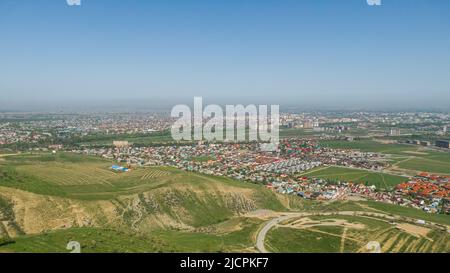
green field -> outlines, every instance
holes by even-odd
[[[373,212],[378,212],[383,213],[389,215],[393,215],[423,220],[439,224],[450,226],[450,216],[442,214],[433,214],[427,213],[421,210],[413,208],[405,207],[397,205],[373,201],[333,201],[335,202],[321,203],[313,203],[314,205],[306,210],[312,211],[329,212],[350,211]]]
[[[417,209],[411,208],[390,204],[372,201],[365,202],[360,202],[365,205],[371,208],[376,210],[385,212],[389,214],[397,215],[416,219],[420,219],[450,226],[450,216],[442,214],[431,214]]]
[[[394,215],[416,219],[419,219],[439,224],[450,226],[450,216],[442,214],[433,214],[427,213],[421,210],[413,208],[405,207],[397,205],[373,201],[360,201],[356,202],[350,201],[334,201],[336,202],[324,203],[319,204],[321,205],[316,205],[312,211],[330,212],[349,211],[355,211],[378,212],[383,213],[389,215]]]
[[[97,135],[89,135],[79,139],[75,141],[77,144],[85,146],[113,146],[113,141],[118,140],[128,141],[136,145],[148,145],[169,142],[174,141],[169,130],[166,131],[149,133],[147,134],[134,134],[112,135],[103,135],[105,134]]]
[[[376,141],[370,140],[357,140],[353,141],[337,140],[330,140],[328,141],[321,141],[320,143],[322,146],[336,149],[352,149],[359,150],[365,152],[376,152],[390,154],[402,154],[406,151],[415,151],[419,149],[419,146],[414,146],[399,144],[384,144]]]
[[[324,134],[331,135],[339,135],[339,133],[338,132],[326,131],[328,132],[320,131],[314,131],[313,129],[293,128],[281,128],[280,131],[280,137],[281,139],[286,138],[298,138],[316,136]],[[368,130],[364,129],[352,128],[348,133],[353,135],[354,136],[362,136],[367,135],[368,131]]]
[[[310,226],[303,226],[292,221],[270,231],[266,243],[267,247],[274,252],[283,252],[306,253],[314,252],[323,253],[342,253],[367,252],[367,244],[372,241],[379,242],[383,253],[398,252],[431,252],[448,253],[450,250],[450,236],[446,231],[417,227],[413,225],[407,224],[408,229],[399,228],[406,223],[400,223],[392,224],[384,220],[371,217],[341,216],[316,216],[308,217],[311,222]]]
[[[4,162],[0,162],[0,186],[11,187],[41,194],[91,200],[103,200],[112,199],[119,195],[129,195],[163,187],[181,185],[194,185],[200,187],[217,184],[224,184],[231,187],[255,189],[262,187],[222,177],[215,177],[185,172],[171,167],[157,167],[137,168],[125,173],[115,173],[109,169],[115,163],[105,160],[81,155],[61,153],[56,155],[50,154],[32,154],[6,157]]]
[[[361,183],[369,185],[374,185],[378,188],[383,188],[385,189],[390,188],[400,183],[408,181],[408,179],[404,177],[363,170],[346,168],[336,167],[329,167],[327,168],[320,168],[316,170],[309,171],[305,173],[306,176],[311,177],[327,179],[334,181],[344,181],[356,183]]]
[[[396,156],[390,160],[391,163],[400,168],[420,172],[429,172],[446,174],[450,174],[450,152],[442,152],[429,149],[419,146],[400,144],[385,144],[371,140],[359,140],[351,142],[339,140],[337,141],[322,141],[321,144],[326,147],[337,149],[353,149],[365,152],[374,152],[393,155]]]
[[[280,132],[280,137],[281,139],[285,138],[289,138],[306,137],[316,135],[321,133],[319,132],[315,132],[311,129],[281,129]]]
[[[267,245],[271,252],[282,253],[335,253],[339,252],[340,243],[341,239],[337,236],[322,234],[313,232],[280,227],[270,231],[267,239],[268,241]],[[341,234],[341,230],[335,230],[336,234]]]
[[[403,161],[396,165],[397,166],[403,169],[415,170],[440,174],[450,174],[450,161],[445,161],[430,159],[425,157],[423,158],[418,158],[414,157],[409,159],[405,161]]]

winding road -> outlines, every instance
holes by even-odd
[[[256,246],[259,252],[264,253],[269,253],[269,252],[265,247],[265,238],[269,230],[276,226],[277,225],[281,222],[287,220],[291,218],[299,217],[298,215],[294,216],[295,215],[285,215],[271,220],[267,222],[264,226],[259,232],[257,237]]]

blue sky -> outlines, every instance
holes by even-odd
[[[0,0],[0,104],[12,106],[57,103],[105,103],[116,100],[147,102],[163,99],[176,101],[191,100],[194,95],[201,95],[208,102],[220,101],[293,104],[313,106],[350,107],[450,107],[450,0],[382,0],[383,5],[378,7],[367,6],[366,0],[93,0],[82,0],[82,6],[69,7],[64,0]]]

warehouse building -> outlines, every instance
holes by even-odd
[[[448,140],[439,140],[437,141],[436,142],[436,146],[442,148],[450,149],[450,141]]]

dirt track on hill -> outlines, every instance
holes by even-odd
[[[268,232],[273,228],[277,226],[282,222],[290,219],[303,217],[314,216],[331,216],[335,215],[358,216],[363,216],[382,217],[388,220],[395,220],[404,219],[412,222],[416,222],[416,219],[398,216],[390,216],[386,214],[375,212],[349,211],[344,211],[340,212],[326,212],[322,213],[318,212],[308,213],[310,212],[294,213],[285,213],[270,220],[258,231],[256,242],[256,247],[259,252],[264,253],[270,253],[265,246],[265,240]],[[433,225],[437,225],[435,223],[427,222]],[[263,215],[269,215],[266,211]],[[257,215],[255,212],[253,215]],[[412,227],[413,225],[408,224]],[[415,232],[416,234],[419,232]]]

